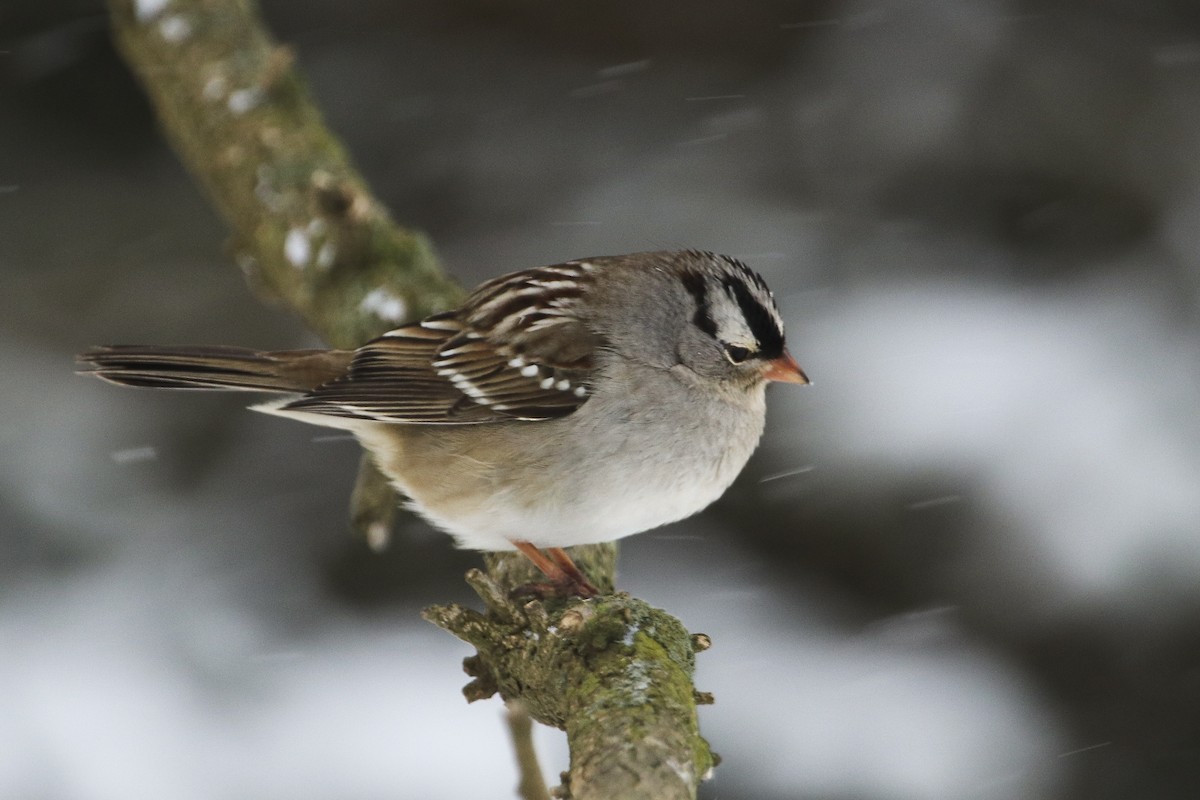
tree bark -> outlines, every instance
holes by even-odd
[[[233,230],[232,255],[256,290],[292,309],[335,347],[353,347],[407,320],[452,307],[462,298],[462,290],[440,272],[433,249],[423,235],[396,225],[351,164],[339,141],[327,128],[294,66],[294,51],[271,40],[251,0],[174,0],[160,2],[109,0],[116,43],[146,89],[167,139]]]
[[[262,296],[291,308],[334,347],[353,347],[405,321],[454,306],[463,296],[462,290],[440,272],[431,246],[422,234],[399,227],[369,189],[323,121],[294,66],[293,51],[272,41],[251,0],[109,0],[114,36],[119,49],[147,91],[167,139],[233,231],[231,253],[253,288]],[[470,701],[499,693],[507,700],[521,702],[534,719],[566,730],[572,755],[566,790],[575,799],[694,798],[698,782],[712,769],[714,757],[698,730],[696,703],[712,701],[692,688],[694,653],[706,639],[691,636],[674,617],[621,593],[584,601],[511,601],[510,589],[536,578],[525,560],[505,553],[487,556],[489,574],[472,569],[467,580],[485,602],[486,614],[455,605],[429,608],[424,616],[479,649],[465,663],[474,680],[464,690]],[[354,519],[378,546],[395,505],[386,484],[368,463],[356,487]],[[613,589],[616,550],[613,544],[574,549],[574,558],[602,591]]]
[[[498,693],[508,701],[519,701],[535,720],[566,730],[572,756],[563,796],[580,800],[686,800],[695,797],[698,784],[712,771],[716,758],[699,732],[696,705],[712,699],[693,688],[694,654],[709,645],[705,635],[690,636],[678,619],[622,592],[589,600],[513,602],[510,585],[502,585],[480,570],[471,570],[466,579],[487,606],[486,615],[456,604],[427,608],[425,618],[476,647],[478,654],[464,660],[464,668],[474,679],[463,691],[471,702]]]

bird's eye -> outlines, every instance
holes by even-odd
[[[735,345],[725,345],[725,353],[729,361],[734,364],[739,364],[744,362],[751,356],[752,352],[747,348]]]

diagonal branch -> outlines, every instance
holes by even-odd
[[[168,140],[233,230],[233,254],[254,288],[298,312],[312,328],[336,347],[352,347],[404,321],[454,306],[463,296],[460,288],[441,274],[431,246],[421,234],[396,226],[384,206],[371,194],[338,141],[327,128],[293,66],[294,54],[268,36],[251,0],[174,0],[159,2],[110,0],[111,17],[117,45],[144,85]]]
[[[333,347],[351,348],[408,320],[453,307],[464,296],[461,288],[441,274],[434,251],[423,235],[396,225],[356,171],[337,138],[329,131],[293,65],[293,51],[276,43],[265,29],[252,0],[108,0],[115,43],[146,90],[167,139],[233,231],[231,251],[257,295],[290,308]],[[364,459],[352,503],[351,517],[356,529],[376,548],[385,546],[396,508],[395,495],[369,459]]]
[[[293,53],[270,38],[250,0],[108,0],[116,43],[148,93],[167,139],[233,230],[232,253],[256,292],[295,311],[320,335],[337,347],[352,347],[404,321],[453,306],[463,296],[460,288],[441,274],[431,247],[423,235],[397,226],[351,164],[343,148],[325,126],[293,64]],[[488,607],[486,615],[456,605],[428,608],[426,617],[479,649],[466,663],[474,679],[465,691],[472,701],[499,692],[506,700],[522,702],[534,719],[566,729],[571,751],[569,790],[574,798],[694,798],[698,782],[710,771],[715,758],[698,731],[696,703],[712,701],[692,689],[693,651],[702,648],[674,617],[623,594],[570,603],[512,603],[508,591],[533,579],[526,562],[506,553],[488,556],[488,575],[474,569],[467,578]],[[385,481],[368,464],[356,486],[354,518],[375,545],[381,542],[394,501]],[[577,548],[573,557],[603,591],[612,591],[616,546]]]

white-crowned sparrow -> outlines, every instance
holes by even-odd
[[[113,346],[90,349],[79,357],[93,375],[118,384],[159,388],[242,389],[300,394],[255,409],[352,432],[420,515],[453,535],[460,547],[491,551],[520,549],[564,592],[588,595],[596,592],[561,548],[613,540],[687,517],[717,500],[742,469],[763,434],[766,382],[807,383],[807,378],[785,348],[783,325],[771,293],[760,276],[732,257],[697,251],[665,251],[585,259],[504,275],[480,285],[461,307],[388,332],[356,350],[257,351],[226,347]]]

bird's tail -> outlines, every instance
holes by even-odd
[[[77,356],[81,373],[94,375],[111,383],[139,387],[189,389],[243,390],[277,392],[307,392],[344,374],[349,366],[353,352],[341,350],[303,350],[270,352],[223,346],[184,346],[178,347],[121,345],[91,348]]]

